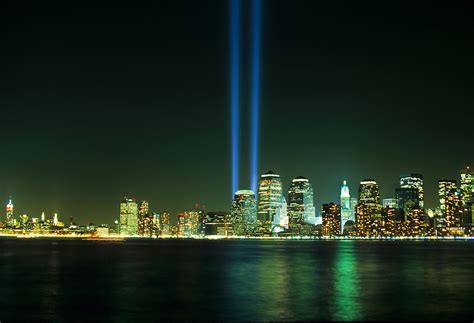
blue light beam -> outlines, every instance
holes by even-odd
[[[238,190],[239,184],[239,139],[240,117],[240,104],[239,100],[240,92],[240,24],[240,0],[230,0],[229,12],[230,18],[229,34],[230,46],[230,82],[231,116],[231,158],[232,180],[232,196]]]
[[[251,103],[251,126],[250,149],[250,177],[251,189],[257,194],[258,176],[258,164],[259,158],[258,154],[259,150],[259,128],[260,106],[260,60],[261,30],[262,0],[251,0],[251,28],[252,32],[251,51]]]

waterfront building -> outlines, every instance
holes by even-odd
[[[126,236],[131,235],[137,235],[138,231],[138,206],[135,200],[131,198],[125,197],[120,204],[120,225],[119,227],[120,235]]]
[[[366,237],[373,235],[377,235],[377,230],[380,221],[381,224],[381,210],[380,205],[376,204],[357,204],[355,218],[356,216],[356,227],[357,235]]]
[[[322,219],[322,232],[324,236],[337,236],[341,234],[341,208],[339,204],[333,203],[323,204],[321,209]]]
[[[170,215],[169,212],[163,211],[160,215],[159,220],[160,226],[159,224],[161,235],[162,236],[167,236],[171,235]]]
[[[257,228],[257,203],[255,199],[255,195],[253,191],[249,190],[240,190],[235,193],[234,198],[231,209],[231,219],[233,231],[233,234],[238,236],[251,235],[255,235]]]
[[[138,205],[138,214],[139,218],[142,217],[147,216],[145,215],[149,214],[149,203],[147,201],[143,200]]]
[[[341,188],[340,196],[341,216],[341,233],[344,232],[344,227],[347,221],[355,221],[355,218],[353,209],[351,205],[351,199],[350,195],[349,188],[346,181],[344,180],[342,185]]]
[[[438,193],[441,211],[443,215],[444,221],[446,227],[459,227],[460,225],[462,214],[462,205],[460,193],[457,187],[455,180],[444,179],[438,181]]]
[[[474,175],[472,171],[469,166],[460,172],[460,187],[462,206],[462,215],[461,224],[468,228],[472,226],[474,222]]]
[[[423,176],[420,174],[408,174],[400,176],[400,188],[405,189],[413,189],[415,197],[414,199],[415,203],[414,208],[423,209],[424,207],[424,197]]]
[[[230,221],[231,217],[228,212],[207,212],[206,215],[205,225],[205,229],[204,234],[208,236],[211,235],[228,236],[230,231],[232,233],[231,227],[232,225]]]
[[[381,231],[383,236],[394,236],[398,235],[398,222],[396,219],[396,203],[394,206],[393,201],[390,201],[392,202],[386,204],[382,209],[382,222]],[[396,199],[392,199],[390,200],[395,200]]]
[[[299,234],[304,223],[314,225],[316,221],[315,209],[313,203],[313,189],[309,180],[301,176],[300,176],[293,179],[288,191],[288,212],[289,230],[294,233]]]
[[[257,224],[259,233],[265,235],[270,235],[272,223],[277,209],[281,207],[282,187],[282,182],[280,176],[271,171],[270,171],[260,176],[258,192],[258,201]]]
[[[198,235],[199,223],[199,213],[195,211],[184,212],[178,213],[177,234],[180,237],[189,237],[193,236]]]
[[[12,200],[10,197],[9,201],[6,206],[6,222],[7,226],[13,226],[13,221],[14,219],[13,214],[14,206],[12,202]]]
[[[406,226],[407,232],[405,233],[409,236],[422,236],[426,234],[428,228],[425,217],[424,210],[420,208],[412,208],[409,212],[407,216],[407,221]]]

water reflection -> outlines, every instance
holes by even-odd
[[[336,256],[334,281],[335,283],[333,320],[361,320],[360,290],[359,279],[357,270],[355,241],[338,241],[338,246],[336,250],[337,254]]]

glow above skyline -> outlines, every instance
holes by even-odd
[[[251,27],[252,33],[251,56],[252,60],[251,67],[251,121],[250,154],[250,177],[251,190],[256,191],[258,183],[258,167],[259,157],[258,153],[259,145],[259,126],[260,104],[260,58],[261,36],[261,26],[262,4],[261,0],[253,0],[251,3]]]
[[[240,117],[240,104],[239,100],[240,92],[239,86],[240,80],[240,76],[239,72],[240,66],[240,57],[239,53],[240,41],[240,0],[230,0],[229,14],[230,18],[229,34],[230,46],[230,87],[231,109],[231,162],[232,176],[231,180],[232,184],[232,196],[238,190],[239,184],[239,139]]]

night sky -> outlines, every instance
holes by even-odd
[[[2,2],[0,9],[1,41],[0,79],[1,135],[2,156],[0,160],[0,202],[13,196],[17,213],[37,217],[44,211],[48,216],[57,211],[66,222],[71,215],[79,222],[110,223],[118,217],[119,203],[124,195],[149,200],[152,210],[174,212],[193,208],[195,203],[204,203],[208,210],[228,210],[230,206],[230,169],[228,1],[170,1],[149,2],[23,1]],[[282,175],[285,192],[292,178],[303,174],[314,185],[316,205],[338,200],[341,180],[348,179],[352,195],[356,197],[359,180],[373,177],[380,185],[383,198],[393,197],[400,173],[414,172],[424,174],[427,207],[436,207],[436,181],[441,178],[458,178],[459,170],[473,161],[474,50],[473,1],[377,1],[366,3],[359,1],[291,1],[265,0],[262,33],[262,75],[260,172],[270,169]],[[243,1],[242,78],[242,130],[241,187],[248,187],[248,126],[250,59],[249,0]]]

